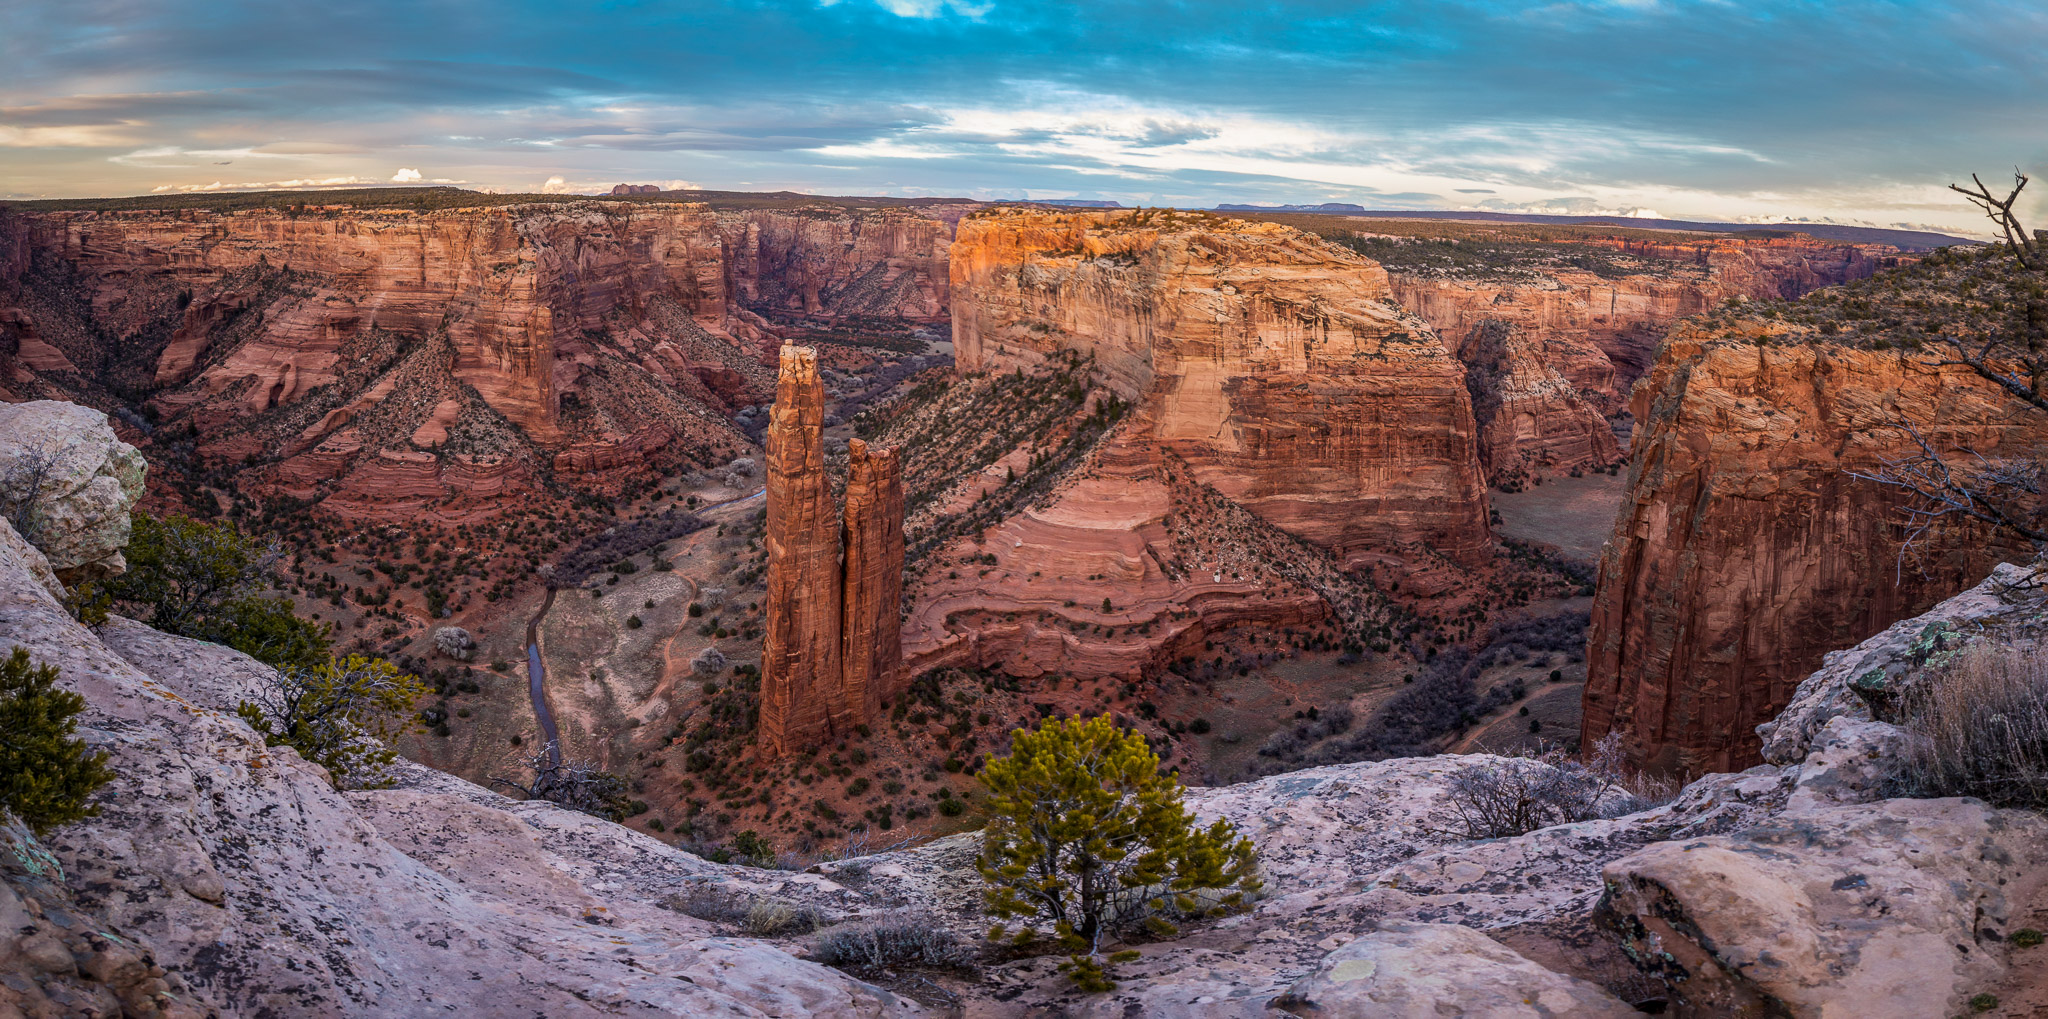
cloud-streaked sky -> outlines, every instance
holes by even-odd
[[[1545,212],[1649,212],[1679,218],[1812,218],[1980,229],[1974,213],[1941,186],[1974,170],[2002,182],[2014,165],[2048,168],[2048,6],[2039,0],[1805,2],[1664,0],[1326,2],[1322,0],[1030,3],[1019,0],[634,0],[588,4],[526,0],[0,0],[0,196],[55,197],[221,188],[448,182],[498,190],[595,190],[619,182],[863,194],[1113,198],[1132,204],[1343,201],[1381,208],[1498,208]]]

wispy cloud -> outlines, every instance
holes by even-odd
[[[1524,208],[1654,209],[1677,216],[1818,216],[1975,225],[1940,186],[1968,171],[2048,161],[2038,99],[2048,88],[2048,7],[2022,0],[1961,0],[1948,4],[1678,0],[1377,0],[1279,0],[1262,6],[1212,0],[1077,4],[1016,0],[710,0],[682,5],[615,5],[571,18],[542,0],[505,0],[486,12],[467,4],[282,5],[254,0],[71,0],[10,7],[0,38],[0,172],[20,194],[81,194],[232,186],[231,180],[467,181],[502,190],[689,178],[709,185],[868,193],[1075,196],[1199,205],[1217,201],[1336,201],[1462,207],[1484,199]]]

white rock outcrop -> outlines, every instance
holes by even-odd
[[[131,508],[142,493],[146,464],[137,449],[119,440],[104,413],[74,404],[57,401],[34,401],[20,404],[0,404],[0,514],[23,527],[22,536],[44,553],[48,567],[63,576],[119,573],[126,567],[120,550],[129,543]]]
[[[760,942],[723,937],[708,925],[655,904],[694,880],[761,882],[608,823],[541,803],[519,803],[419,765],[403,770],[415,788],[342,794],[288,748],[266,747],[232,709],[265,667],[233,651],[116,619],[96,634],[70,619],[43,583],[45,568],[9,534],[0,538],[0,654],[18,645],[60,670],[62,684],[86,697],[81,735],[109,752],[118,778],[97,797],[100,816],[52,831],[46,842],[89,922],[131,934],[202,1003],[226,1016],[631,1015],[876,1017],[919,1014],[918,1005]],[[631,882],[612,881],[630,860]]]

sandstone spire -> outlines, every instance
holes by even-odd
[[[844,583],[841,656],[846,698],[865,721],[880,717],[880,701],[898,695],[902,677],[900,614],[904,554],[901,464],[894,449],[871,449],[860,439],[850,441],[843,533],[843,565]]]
[[[763,753],[772,758],[816,741],[842,736],[856,725],[879,719],[881,699],[896,696],[902,684],[900,613],[904,554],[901,467],[896,452],[851,441],[844,524],[841,528],[825,474],[822,444],[823,396],[815,350],[786,344],[782,349],[778,390],[766,437],[768,586],[759,733]]]
[[[770,757],[781,754],[806,740],[852,724],[839,665],[840,589],[839,530],[824,467],[822,443],[823,395],[815,350],[786,344],[781,349],[778,389],[766,435],[767,561],[766,627],[759,725],[761,746]]]

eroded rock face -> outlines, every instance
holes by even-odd
[[[1911,353],[1856,349],[1757,323],[1711,334],[1689,324],[1673,332],[1653,373],[1632,396],[1638,427],[1630,469],[1630,489],[1603,557],[1590,637],[1582,738],[1588,743],[1611,730],[1623,733],[1635,757],[1653,766],[1698,772],[1741,768],[1762,759],[1754,730],[1790,704],[1795,686],[1833,649],[1850,646],[1984,577],[1999,557],[2023,554],[1963,527],[1929,537],[1911,563],[1899,560],[1897,493],[1847,473],[1917,449],[1892,422],[1902,414],[1939,448],[2005,453],[2048,446],[2048,418],[2012,414],[2005,399],[1965,369],[1933,370],[1906,363]]]
[[[1522,329],[1499,319],[1484,319],[1464,336],[1446,335],[1467,368],[1467,382],[1480,432],[1480,452],[1490,480],[1495,482],[1536,469],[1556,471],[1607,466],[1623,458],[1611,426],[1588,399],[1545,357],[1546,352]]]
[[[130,1016],[139,1019],[199,1019],[210,1014],[193,997],[181,977],[158,966],[150,947],[131,934],[103,929],[91,917],[80,914],[58,862],[24,825],[0,810],[0,933],[0,1013],[32,1019],[58,1019],[65,1016]]]
[[[1999,811],[1969,799],[1895,800],[1801,811],[1795,823],[1762,826],[1733,835],[1654,845],[1605,867],[1610,909],[1632,955],[1665,972],[1693,1015],[1935,1016],[1965,1014],[1967,999],[2003,972],[1997,953],[2020,905],[2007,894],[2014,881],[2048,866],[2048,822],[2021,811]]]
[[[1091,356],[1111,387],[1137,404],[1141,434],[1185,460],[1200,480],[1277,525],[1350,558],[1400,542],[1426,542],[1455,557],[1481,557],[1490,544],[1474,423],[1462,368],[1424,323],[1399,311],[1378,264],[1279,225],[1161,214],[1056,214],[1032,211],[1000,211],[962,220],[952,251],[954,343],[961,368],[997,370],[1042,363],[1064,349]]]
[[[815,350],[787,345],[782,350],[778,389],[766,435],[767,566],[760,741],[766,753],[777,756],[820,734],[850,727],[855,721],[840,675],[840,527],[824,466],[822,442],[823,394]]]
[[[720,214],[727,252],[729,286],[736,297],[749,307],[766,314],[787,313],[838,319],[864,317],[937,323],[946,320],[948,305],[947,259],[952,230],[942,218],[899,209],[824,215],[814,211],[756,211]]]
[[[98,403],[108,391],[147,389],[166,428],[193,429],[202,454],[237,463],[254,458],[237,480],[358,517],[401,519],[431,508],[455,517],[493,512],[506,494],[536,488],[547,472],[600,491],[650,463],[691,469],[724,463],[750,446],[728,415],[768,394],[779,336],[755,308],[829,331],[848,322],[931,323],[946,317],[947,217],[899,209],[716,212],[695,202],[590,202],[418,211],[364,209],[0,213],[0,342],[17,352],[0,370],[0,396],[12,401],[47,396]]]
[[[847,700],[857,708],[860,721],[871,722],[881,717],[881,703],[898,696],[909,678],[903,664],[901,628],[904,553],[903,532],[904,509],[901,465],[894,449],[873,449],[857,438],[850,442],[843,532],[843,570],[844,580],[841,659]]]
[[[0,514],[26,527],[25,537],[42,552],[51,568],[64,577],[118,574],[126,568],[121,551],[130,537],[130,508],[142,494],[146,466],[139,451],[117,438],[104,413],[58,400],[0,405]]]
[[[1903,260],[1891,246],[1830,243],[1809,238],[1728,238],[1667,243],[1591,238],[1576,245],[1608,247],[1639,260],[1631,272],[1594,272],[1565,267],[1478,272],[1436,269],[1391,270],[1390,285],[1401,305],[1429,323],[1478,378],[1470,379],[1482,427],[1481,444],[1493,479],[1522,467],[1560,470],[1604,466],[1620,457],[1603,420],[1626,408],[1629,387],[1650,369],[1659,343],[1672,326],[1732,298],[1796,298],[1817,289],[1862,279]],[[1506,418],[1488,414],[1488,404],[1499,407]],[[1508,358],[1494,351],[1499,336]]]
[[[117,931],[138,947],[127,955],[93,948],[79,966],[102,987],[147,1006],[178,979],[191,991],[187,1003],[228,1016],[435,1015],[463,1013],[873,1017],[920,1014],[916,1005],[757,942],[731,939],[656,903],[696,882],[736,877],[738,889],[762,887],[758,881],[611,824],[538,802],[516,803],[442,773],[407,764],[399,789],[343,794],[288,748],[267,747],[232,711],[267,667],[219,646],[173,637],[118,618],[96,633],[78,625],[37,581],[32,551],[0,539],[0,653],[19,645],[60,670],[62,685],[86,697],[81,736],[109,753],[116,780],[97,797],[100,816],[54,831],[45,842],[75,899],[40,901],[45,920],[58,908],[95,931]],[[52,948],[48,973],[63,971]]]

